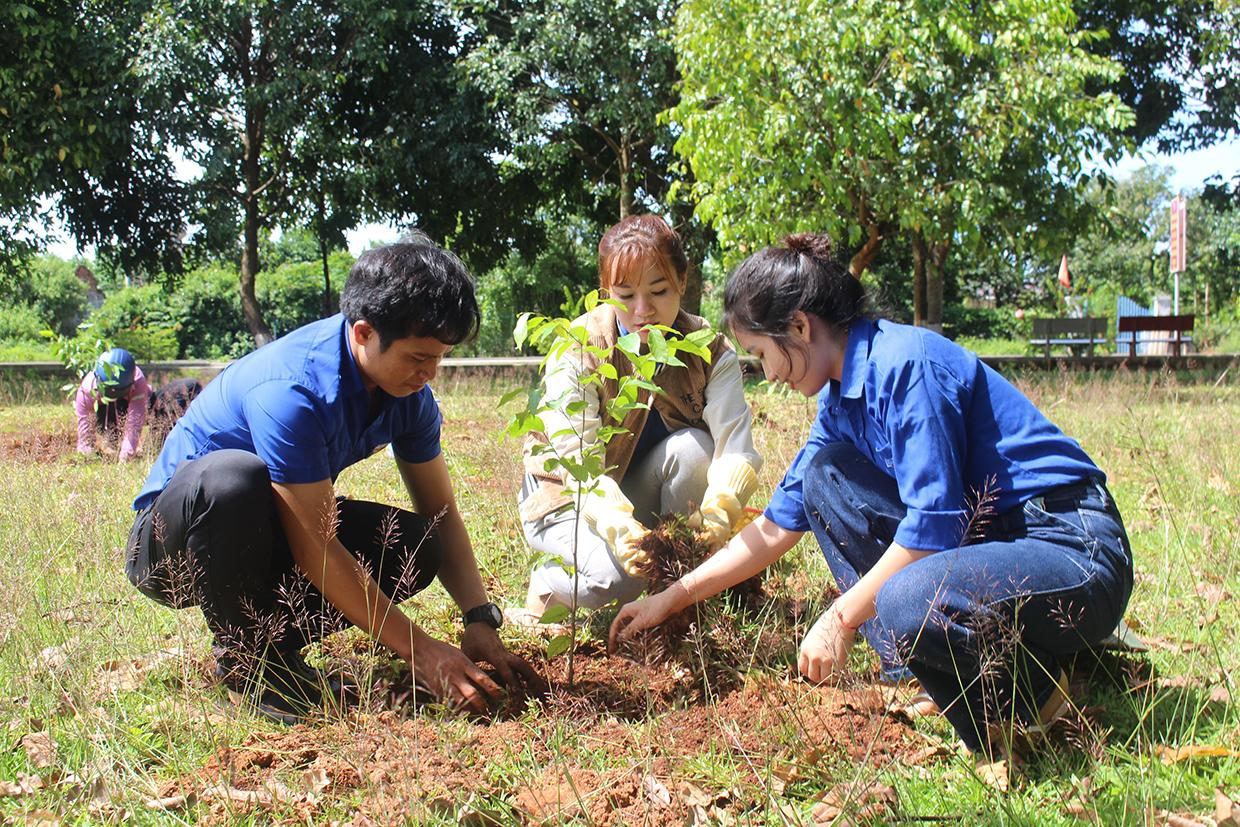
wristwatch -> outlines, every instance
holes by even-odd
[[[466,626],[476,622],[483,622],[495,629],[499,628],[503,622],[503,614],[501,610],[496,604],[488,602],[464,612],[463,619]]]

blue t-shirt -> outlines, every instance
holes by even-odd
[[[348,322],[340,314],[304,326],[233,363],[208,384],[171,431],[133,507],[138,511],[150,504],[166,486],[180,463],[223,449],[241,449],[263,458],[273,482],[295,484],[334,480],[342,470],[391,443],[396,456],[411,463],[427,462],[440,454],[441,414],[429,386],[406,397],[394,398],[377,388],[374,408],[347,340]]]
[[[1024,395],[972,353],[926,329],[884,321],[858,320],[851,324],[839,383],[831,379],[819,395],[818,412],[809,436],[774,493],[764,516],[785,529],[802,532],[810,529],[803,500],[802,477],[821,445],[839,441],[851,443],[895,480],[907,513],[896,529],[895,541],[908,548],[931,551],[959,546],[969,510],[984,490],[994,497],[988,507],[1001,514],[1048,490],[1091,477],[1105,478],[1076,441],[1063,434]]]

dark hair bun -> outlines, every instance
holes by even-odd
[[[830,239],[826,234],[818,233],[797,233],[786,236],[783,241],[790,250],[825,262],[832,261],[834,257],[832,244]]]

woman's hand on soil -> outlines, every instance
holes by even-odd
[[[511,689],[519,686],[528,689],[536,685],[540,681],[530,664],[521,657],[510,652],[504,647],[495,629],[485,623],[477,622],[466,626],[462,636],[461,649],[464,654],[474,661],[483,661],[493,666],[506,686]]]
[[[641,632],[659,625],[676,611],[679,596],[676,592],[684,593],[683,587],[676,583],[664,591],[623,605],[611,626],[609,634],[609,649],[614,650],[619,642],[624,642]]]
[[[856,630],[845,625],[839,612],[833,605],[822,614],[808,632],[801,645],[798,660],[798,671],[813,683],[821,683],[846,667],[848,655],[856,636]]]
[[[498,700],[501,694],[501,688],[477,666],[462,650],[428,636],[423,638],[415,649],[410,665],[415,681],[442,700],[455,708],[464,708],[483,716],[489,711],[490,705]]]

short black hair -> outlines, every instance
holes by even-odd
[[[829,238],[820,234],[803,233],[786,236],[783,246],[768,247],[749,256],[728,277],[724,297],[724,323],[728,328],[771,337],[781,348],[786,348],[793,315],[798,311],[815,315],[834,328],[847,329],[856,318],[865,315],[867,300],[866,290],[854,276],[834,258]]]
[[[340,310],[351,323],[364,319],[379,335],[381,349],[386,349],[393,341],[412,336],[431,337],[451,346],[473,339],[480,325],[480,314],[473,282],[464,264],[457,256],[433,243],[421,232],[412,232],[395,243],[367,250],[354,263],[340,297]]]

